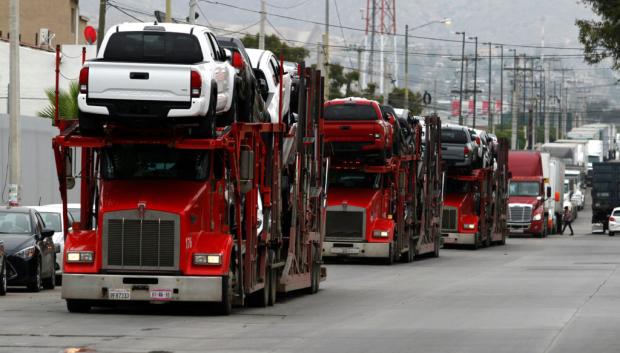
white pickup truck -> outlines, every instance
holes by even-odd
[[[237,112],[235,79],[236,71],[227,60],[225,52],[220,47],[211,31],[205,26],[167,23],[128,23],[112,27],[106,34],[95,60],[87,61],[80,72],[78,101],[80,131],[85,135],[101,134],[103,125],[109,122],[150,127],[159,124],[183,124],[192,127],[192,134],[208,137],[215,137],[216,115],[226,115],[224,121],[235,121]]]

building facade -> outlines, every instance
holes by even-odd
[[[79,15],[79,0],[29,0],[25,1],[20,1],[20,40],[22,44],[37,47],[43,47],[52,48],[57,44],[84,44],[85,40],[82,34],[84,29],[87,25],[88,19]],[[10,37],[10,0],[0,0],[0,40],[8,40]]]

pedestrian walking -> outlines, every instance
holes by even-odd
[[[568,206],[565,206],[564,209],[563,218],[563,222],[564,224],[561,232],[562,236],[564,232],[567,226],[568,226],[571,232],[571,236],[575,235],[574,234],[573,229],[571,224],[573,220],[573,216],[571,211]]]

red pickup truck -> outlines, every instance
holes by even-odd
[[[359,158],[371,157],[375,156],[382,161],[392,156],[393,150],[393,122],[394,117],[384,117],[379,104],[375,101],[359,98],[332,99],[324,104],[324,122],[325,141],[334,156],[343,156],[349,160],[352,154]]]

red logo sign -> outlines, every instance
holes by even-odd
[[[87,26],[84,30],[84,36],[88,44],[92,44],[96,41],[97,37],[97,31],[91,26]]]

